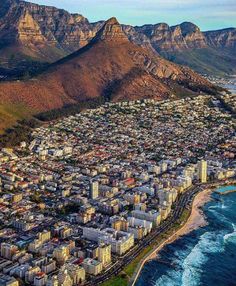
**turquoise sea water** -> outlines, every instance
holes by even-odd
[[[236,286],[236,193],[230,193],[225,195],[221,195],[214,193],[212,196],[213,199],[204,206],[203,209],[208,225],[192,232],[184,236],[173,243],[164,247],[156,260],[151,261],[146,264],[135,286],[214,286]]]
[[[233,86],[232,84],[224,85],[223,87],[229,90],[232,94],[236,94],[236,81],[235,79],[235,83]]]
[[[224,187],[220,187],[216,190],[218,193],[222,193],[222,194],[226,193],[230,191],[236,191],[236,186],[222,186]]]

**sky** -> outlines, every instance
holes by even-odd
[[[58,7],[74,13],[78,13],[88,18],[90,22],[105,20],[113,16],[115,16],[121,23],[134,25],[153,24],[163,22],[174,25],[187,21],[193,22],[197,25],[204,31],[224,28],[229,27],[236,27],[236,0],[31,0],[30,2]]]

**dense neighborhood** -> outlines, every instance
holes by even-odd
[[[166,220],[172,211],[173,205],[180,195],[196,184],[217,180],[226,180],[236,175],[236,138],[234,113],[225,106],[229,103],[236,102],[235,96],[229,94],[224,96],[225,104],[218,98],[206,95],[176,100],[155,101],[148,99],[116,103],[107,103],[98,108],[84,111],[76,115],[51,122],[33,130],[30,144],[23,142],[14,149],[4,148],[0,152],[0,285],[5,286],[31,285],[38,286],[68,286],[86,284],[105,272]]]

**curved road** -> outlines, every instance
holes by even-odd
[[[107,271],[102,274],[98,276],[93,278],[84,285],[88,285],[86,286],[98,285],[104,282],[114,276],[118,274],[142,252],[144,248],[152,243],[157,240],[157,239],[160,234],[165,232],[171,228],[181,216],[186,207],[190,207],[196,194],[203,190],[201,186],[194,186],[179,196],[179,197],[174,205],[174,208],[168,218],[159,226],[153,230],[150,234],[140,241],[127,253],[123,256],[119,258],[119,260],[110,267]]]

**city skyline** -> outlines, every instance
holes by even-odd
[[[211,0],[207,1],[199,0],[192,0],[188,1],[184,0],[172,0],[162,1],[150,0],[146,1],[142,0],[127,0],[129,1],[121,0],[120,1],[114,0],[113,1],[103,0],[98,2],[91,0],[86,1],[84,0],[69,0],[71,1],[61,0],[59,4],[57,0],[32,0],[34,3],[62,8],[71,12],[81,14],[89,19],[89,21],[93,22],[101,20],[105,20],[115,15],[121,23],[141,26],[145,24],[153,24],[163,22],[174,25],[187,21],[193,22],[203,30],[212,30],[236,26],[236,2],[231,0],[219,1],[215,1]]]

